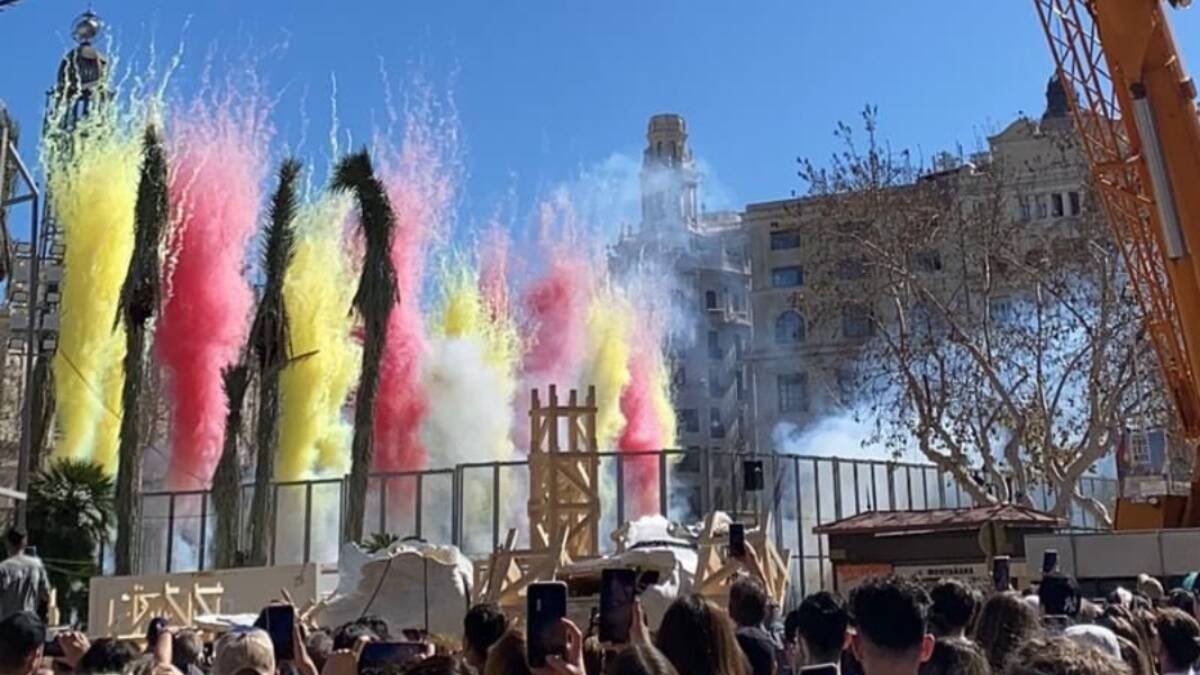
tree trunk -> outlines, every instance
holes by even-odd
[[[265,567],[269,562],[268,546],[271,542],[275,523],[275,507],[272,480],[276,460],[278,440],[279,371],[260,372],[260,382],[256,429],[256,461],[255,484],[250,517],[250,565]]]
[[[242,409],[248,371],[247,366],[240,365],[227,369],[223,375],[225,391],[229,407],[227,415],[222,454],[213,476],[212,495],[213,506],[216,516],[215,552],[216,568],[226,569],[238,566],[242,563],[238,548],[240,527],[239,520],[241,505],[240,468],[238,442],[242,424]]]
[[[142,482],[142,449],[139,420],[142,382],[142,358],[145,347],[145,325],[134,324],[127,326],[127,352],[124,359],[123,410],[121,421],[115,506],[117,525],[117,538],[114,552],[115,562],[115,575],[129,575],[137,573],[140,567],[141,516],[140,507],[140,494]]]
[[[362,375],[356,399],[354,418],[354,434],[352,446],[352,464],[347,489],[347,512],[343,539],[348,542],[361,542],[364,536],[364,527],[368,480],[373,461],[374,423],[374,410],[378,389],[380,369],[387,327],[386,316],[382,322],[368,322],[364,343],[362,366]]]

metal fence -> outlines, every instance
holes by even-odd
[[[678,522],[695,522],[712,509],[749,515],[771,509],[773,540],[793,556],[793,592],[801,595],[833,583],[827,537],[812,534],[815,526],[871,510],[955,508],[973,505],[974,500],[953,477],[930,464],[788,455],[703,452],[673,450],[641,453],[600,453],[602,534],[644,511],[657,511]],[[420,538],[433,543],[454,544],[472,559],[487,555],[499,545],[510,528],[517,528],[521,544],[527,544],[528,469],[525,461],[460,464],[450,469],[372,475],[369,482],[367,532]],[[274,484],[275,524],[270,551],[271,563],[336,562],[341,536],[346,484],[341,478]],[[142,572],[150,573],[207,569],[213,565],[215,516],[206,492],[155,492],[143,494]],[[1080,491],[1112,509],[1116,496],[1115,480],[1088,476],[1081,481]],[[749,461],[761,462],[764,489],[746,491],[744,476]],[[1102,524],[1088,511],[1072,507],[1069,520],[1075,528],[1098,529]],[[1035,489],[1031,495],[1034,505],[1047,511],[1054,507],[1054,495],[1046,489]],[[254,487],[244,486],[241,520],[245,525]],[[616,544],[605,537],[601,541],[602,552],[612,552]]]

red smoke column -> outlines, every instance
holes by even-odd
[[[664,439],[670,436],[670,430],[663,428],[663,421],[655,405],[656,381],[660,369],[656,368],[656,352],[660,348],[658,344],[649,344],[644,340],[639,340],[631,357],[629,367],[631,379],[620,399],[620,407],[626,421],[626,425],[618,441],[619,452],[663,451]],[[624,461],[624,484],[630,487],[632,512],[625,515],[630,520],[659,513],[659,465],[657,455],[628,457]]]
[[[379,397],[376,406],[375,433],[375,470],[385,472],[428,469],[428,454],[420,439],[421,426],[428,410],[428,400],[421,381],[422,364],[428,347],[420,304],[426,253],[431,240],[448,214],[455,188],[452,139],[455,121],[449,119],[435,125],[427,99],[408,115],[403,150],[389,162],[385,152],[385,181],[396,217],[396,230],[391,255],[397,274],[399,301],[390,318],[387,343],[382,359]],[[412,481],[402,481],[400,498],[401,510],[410,509]]]
[[[173,451],[167,477],[171,489],[196,489],[208,486],[222,447],[227,404],[222,385],[222,370],[237,359],[246,338],[254,294],[243,274],[249,242],[255,230],[264,165],[261,159],[261,115],[254,105],[236,111],[226,102],[215,107],[198,103],[176,116],[171,142],[170,196],[174,221],[164,272],[166,299],[156,335],[157,354],[168,371],[172,413]]]

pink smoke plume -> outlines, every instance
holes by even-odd
[[[593,279],[592,268],[576,238],[576,217],[570,202],[561,197],[553,201],[542,203],[540,211],[540,248],[545,261],[545,272],[528,285],[523,294],[522,303],[526,321],[525,333],[529,336],[529,345],[521,367],[532,387],[554,384],[562,385],[573,381],[583,360],[586,341],[586,315]]]
[[[530,440],[528,421],[532,388],[547,389],[552,383],[564,391],[574,387],[584,358],[586,342],[587,309],[593,282],[592,268],[574,240],[576,224],[574,211],[569,201],[559,196],[540,205],[537,249],[540,254],[541,273],[526,283],[519,296],[520,330],[524,343],[515,408],[513,442],[519,453],[528,453]]]
[[[656,452],[664,449],[664,439],[670,437],[670,431],[664,428],[664,422],[655,403],[658,371],[655,357],[658,344],[647,344],[642,340],[633,351],[629,364],[630,382],[620,397],[620,409],[627,423],[618,441],[618,448],[621,453]],[[632,512],[626,515],[631,519],[659,513],[659,465],[657,455],[627,457],[624,462],[625,485],[630,488]]]
[[[427,249],[448,214],[455,191],[456,175],[454,162],[456,121],[452,116],[436,120],[427,95],[407,115],[403,149],[391,158],[384,154],[384,176],[396,218],[396,229],[391,258],[397,274],[399,301],[390,318],[387,343],[382,360],[379,397],[376,406],[375,433],[375,469],[379,471],[410,471],[428,468],[428,454],[420,439],[420,428],[428,410],[428,399],[421,383],[421,366],[428,346],[421,311],[421,294]],[[403,481],[401,502],[407,505],[410,482]]]
[[[168,372],[172,409],[173,451],[167,479],[171,489],[196,489],[208,485],[222,448],[227,404],[222,385],[222,370],[236,360],[245,341],[254,298],[250,285],[243,274],[248,244],[255,230],[264,166],[262,109],[256,103],[234,104],[227,99],[217,104],[198,102],[175,114],[171,144],[170,195],[174,219],[164,271],[165,302],[156,336],[157,353]]]

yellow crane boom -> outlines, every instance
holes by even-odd
[[[1195,83],[1188,75],[1161,0],[1034,0],[1061,78],[1068,93],[1072,115],[1101,200],[1120,248],[1145,319],[1146,331],[1155,348],[1187,442],[1194,448],[1200,434],[1200,250],[1200,121],[1197,117]],[[1189,499],[1166,497],[1154,504],[1118,500],[1116,524],[1118,529],[1200,526],[1200,470],[1195,470]],[[1171,0],[1173,6],[1190,4],[1190,0]]]

